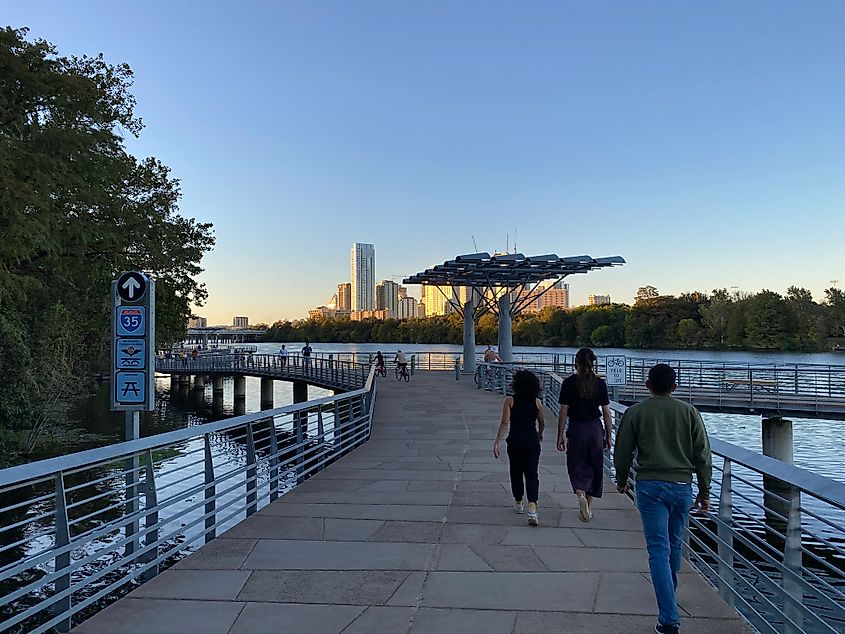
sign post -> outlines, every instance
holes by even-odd
[[[155,341],[155,283],[142,273],[133,271],[125,273],[112,283],[111,410],[125,412],[124,440],[128,441],[138,439],[140,435],[140,411],[154,411],[155,403],[154,379]],[[130,516],[136,515],[139,509],[138,496],[138,479],[139,461],[137,455],[126,459],[126,496],[125,513]],[[139,523],[136,519],[126,524],[126,536],[136,535],[139,529]],[[138,539],[126,542],[126,554],[130,555],[140,548]]]
[[[623,355],[612,355],[606,357],[606,375],[607,385],[612,387],[612,400],[618,402],[619,394],[619,386],[623,386],[627,385],[627,358]]]

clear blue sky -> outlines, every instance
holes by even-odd
[[[110,62],[128,62],[136,74],[135,93],[147,127],[131,148],[136,154],[158,156],[183,181],[182,213],[215,224],[217,248],[205,261],[210,300],[199,312],[216,324],[242,313],[254,322],[304,316],[306,310],[327,300],[338,282],[348,281],[348,251],[353,241],[376,243],[378,278],[409,274],[472,248],[472,234],[482,250],[502,249],[516,226],[520,252],[625,256],[628,266],[570,280],[576,303],[592,292],[610,293],[615,300],[630,302],[638,285],[653,284],[664,294],[735,286],[750,291],[806,285],[818,298],[833,278],[845,286],[845,3],[838,1],[582,2],[172,2],[1,2],[2,21],[53,41],[64,54],[104,53]]]

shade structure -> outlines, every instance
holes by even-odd
[[[626,261],[620,256],[594,258],[588,255],[565,257],[560,257],[554,254],[527,256],[519,254],[490,255],[488,252],[462,255],[404,279],[402,283],[411,284],[464,286],[480,288],[493,287],[505,287],[510,288],[556,278],[560,278],[573,274],[582,274],[597,269],[623,265]]]
[[[594,258],[588,255],[561,257],[555,254],[528,256],[519,253],[491,255],[484,252],[456,256],[455,258],[404,279],[402,283],[435,286],[468,287],[476,289],[480,293],[470,295],[488,302],[499,314],[499,337],[500,357],[507,362],[512,361],[512,341],[511,318],[524,308],[526,301],[511,301],[510,292],[537,286],[547,280],[559,281],[570,275],[587,273],[591,271],[625,264],[625,260],[620,256]],[[474,320],[476,314],[472,307],[468,311],[460,307],[465,321],[464,334],[464,370],[474,370]],[[471,342],[467,336],[468,332],[473,334]],[[502,308],[507,311],[507,316],[501,313]],[[472,328],[467,322],[473,321]]]

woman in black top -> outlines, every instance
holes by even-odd
[[[526,370],[519,370],[514,374],[511,386],[513,395],[504,399],[502,418],[494,444],[493,450],[494,456],[498,459],[500,455],[499,443],[510,425],[506,442],[515,512],[521,514],[525,510],[523,496],[527,489],[528,507],[528,524],[534,526],[538,525],[537,503],[539,491],[538,466],[542,436],[545,424],[542,404],[539,399],[540,384],[536,375]]]
[[[594,373],[596,357],[591,349],[583,348],[576,354],[575,361],[576,373],[563,381],[559,400],[558,433],[557,450],[566,452],[568,472],[573,490],[578,498],[580,520],[586,522],[592,519],[592,500],[602,496],[604,467],[603,452],[611,447],[611,416],[606,382]]]

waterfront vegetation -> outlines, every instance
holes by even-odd
[[[205,287],[195,281],[201,258],[214,244],[210,226],[178,214],[180,187],[167,166],[155,158],[137,159],[126,150],[125,135],[139,136],[143,126],[130,91],[134,75],[126,64],[109,65],[103,57],[62,57],[53,45],[43,40],[29,40],[25,29],[0,28],[0,255],[0,366],[5,371],[0,396],[0,462],[18,461],[20,452],[32,448],[41,429],[65,398],[85,390],[84,382],[92,371],[107,371],[110,322],[110,281],[121,272],[138,268],[154,276],[157,284],[157,343],[163,345],[182,340],[192,304],[202,303],[206,296]]]
[[[708,294],[693,292],[677,296],[660,295],[655,292],[642,297],[632,306],[621,304],[579,307],[569,310],[546,308],[538,313],[524,314],[513,320],[513,340],[515,345],[572,347],[583,346],[658,349],[717,349],[795,351],[828,351],[845,333],[845,292],[837,288],[826,289],[824,302],[816,303],[807,289],[790,287],[785,296],[766,290],[753,294],[731,293],[723,289]],[[460,343],[462,339],[462,319],[458,314],[420,319],[351,321],[347,319],[324,319],[276,322],[266,330],[265,341],[279,342],[300,341],[350,343]],[[477,320],[476,335],[477,343],[495,343],[497,339],[496,316],[488,312]]]

